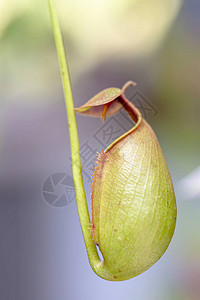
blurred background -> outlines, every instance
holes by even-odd
[[[200,2],[193,0],[188,1],[176,0],[105,0],[97,1],[81,0],[71,1],[57,0],[56,4],[68,57],[75,106],[79,106],[103,89],[111,86],[120,87],[129,79],[137,82],[137,87],[129,91],[129,97],[139,108],[156,133],[166,158],[175,188],[177,198],[178,214],[176,230],[170,246],[162,258],[150,269],[136,278],[122,282],[107,282],[97,277],[89,266],[78,218],[71,174],[70,152],[67,120],[58,63],[46,1],[0,0],[0,98],[1,102],[0,119],[0,298],[6,300],[48,300],[94,299],[158,300],[200,300],[200,116]],[[77,115],[84,180],[88,202],[90,204],[90,192],[89,183],[92,155],[102,147],[106,147],[112,140],[130,127],[131,124],[123,112],[108,119],[103,126],[99,119]]]

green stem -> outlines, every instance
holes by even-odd
[[[51,19],[57,51],[59,59],[62,81],[64,91],[68,120],[69,131],[71,148],[72,162],[72,168],[75,191],[78,211],[84,239],[85,243],[90,264],[95,273],[101,277],[107,279],[108,275],[103,262],[99,258],[97,250],[92,238],[90,220],[85,192],[83,184],[79,146],[78,134],[72,94],[70,79],[65,54],[62,37],[56,12],[55,6],[52,0],[48,0]]]

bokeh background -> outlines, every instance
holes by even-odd
[[[81,0],[71,1],[57,0],[56,3],[68,57],[75,105],[79,106],[102,89],[113,86],[120,87],[128,80],[132,79],[138,83],[136,90],[129,91],[133,101],[138,105],[157,134],[167,161],[175,188],[178,208],[178,218],[175,233],[169,248],[162,258],[150,269],[136,278],[123,282],[108,282],[99,278],[94,274],[89,265],[79,223],[71,178],[71,170],[69,140],[66,114],[58,64],[46,1],[0,0],[0,98],[1,102],[0,119],[0,298],[6,300],[44,300],[99,299],[154,300],[200,300],[200,115],[200,2],[193,0],[188,1],[176,0],[105,0],[97,1]],[[109,142],[110,136],[102,137],[104,127],[99,120],[78,115],[77,119],[81,146],[83,151],[84,183],[89,204],[90,194],[88,178],[91,153],[100,149],[101,145]],[[116,132],[127,129],[130,125],[123,114],[119,114],[105,124]],[[48,198],[44,191],[50,192]]]

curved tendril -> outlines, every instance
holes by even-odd
[[[83,182],[81,168],[81,164],[79,144],[78,136],[77,127],[74,109],[72,93],[69,73],[64,49],[62,37],[56,11],[55,5],[53,0],[47,0],[49,5],[50,16],[58,55],[60,66],[62,80],[66,106],[68,118],[70,138],[71,149],[72,157],[72,167],[75,190],[77,206],[81,225],[84,239],[90,264],[93,270],[102,278],[106,278],[108,273],[106,269],[100,259],[95,245],[93,242],[90,223],[90,219],[87,204]]]

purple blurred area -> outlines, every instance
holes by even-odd
[[[16,21],[11,19],[0,38],[0,94],[1,98],[0,127],[0,243],[0,299],[9,300],[41,300],[102,299],[153,300],[157,299],[168,300],[200,300],[200,220],[199,216],[200,202],[200,181],[195,183],[197,192],[194,197],[189,193],[186,200],[181,193],[186,181],[181,181],[200,165],[200,87],[199,83],[200,73],[200,3],[194,0],[185,2],[166,36],[158,48],[151,54],[136,59],[130,55],[119,57],[114,54],[102,57],[90,66],[77,67],[80,58],[80,51],[74,43],[69,33],[64,31],[64,39],[67,45],[69,40],[68,55],[75,106],[80,106],[98,92],[105,88],[113,86],[120,88],[127,80],[134,80],[139,84],[135,90],[129,91],[130,95],[138,95],[133,100],[142,105],[143,113],[147,113],[147,120],[156,132],[167,161],[177,195],[178,217],[175,234],[167,252],[154,266],[140,276],[124,282],[107,282],[97,277],[91,269],[87,257],[78,217],[75,200],[69,201],[69,191],[73,191],[71,180],[70,148],[67,119],[55,47],[47,14],[46,25],[38,23],[29,39],[29,31],[23,24],[31,25],[24,15]],[[84,181],[89,206],[90,192],[88,179],[90,175],[91,163],[89,153],[100,151],[100,146],[108,144],[110,136],[105,141],[105,132],[111,130],[116,133],[128,129],[130,125],[125,116],[119,113],[104,127],[98,119],[77,115],[80,145],[84,151],[82,158],[84,173]],[[47,177],[50,183],[47,198],[43,194]],[[66,174],[62,182],[52,174]],[[65,198],[53,199],[54,194],[62,196],[64,192]],[[26,40],[21,32],[22,27],[26,31]]]

